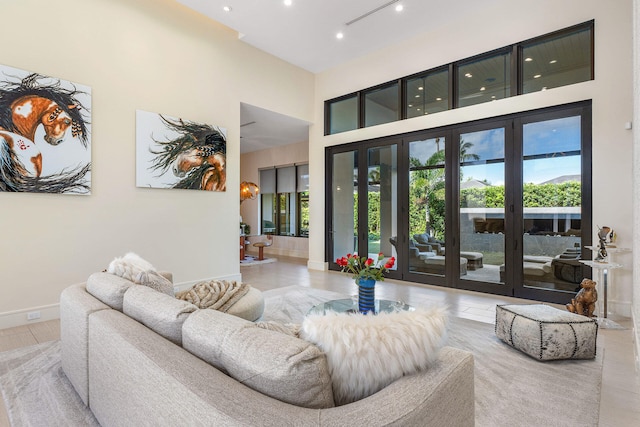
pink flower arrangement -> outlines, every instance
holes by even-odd
[[[356,254],[347,254],[346,257],[338,258],[335,262],[342,268],[342,272],[348,272],[352,274],[354,279],[372,279],[378,281],[384,281],[384,274],[395,265],[395,258],[391,257],[385,262],[383,263],[384,257],[384,253],[379,253],[377,260],[374,261],[372,258],[360,257]]]

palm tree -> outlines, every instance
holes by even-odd
[[[419,159],[412,157],[409,159],[410,163],[410,168],[414,173],[412,177],[414,188],[423,194],[416,199],[416,203],[425,207],[425,233],[432,235],[434,228],[432,223],[431,206],[439,191],[445,189],[445,151],[440,149],[440,138],[436,138],[435,142],[438,149],[422,164]],[[473,148],[473,143],[460,140],[459,148],[460,158],[460,162],[473,161],[481,159],[478,155],[469,151]],[[444,234],[444,229],[437,230],[438,234]],[[444,212],[440,215],[444,218]]]

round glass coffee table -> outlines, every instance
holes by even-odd
[[[350,298],[348,299],[342,299],[332,300],[322,303],[316,305],[309,310],[308,314],[325,314],[331,311],[341,313],[358,313],[358,307],[357,298]],[[415,308],[403,302],[379,299],[375,299],[375,313],[402,311],[414,311]]]

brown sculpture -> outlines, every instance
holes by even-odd
[[[597,299],[596,282],[585,277],[580,284],[581,288],[576,295],[571,301],[571,303],[566,304],[568,311],[589,317],[593,317],[593,313],[595,309]]]

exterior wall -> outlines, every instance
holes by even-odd
[[[238,252],[228,249],[238,247],[240,156],[239,147],[240,103],[244,102],[308,121],[313,119],[314,75],[240,42],[237,33],[171,0],[59,0],[55,2],[23,0],[3,2],[0,8],[5,19],[0,31],[3,64],[83,84],[92,87],[92,195],[80,196],[17,193],[0,193],[0,222],[3,226],[0,248],[2,258],[0,272],[0,328],[26,322],[26,311],[41,310],[44,319],[55,316],[60,292],[68,285],[83,281],[93,272],[104,269],[113,258],[133,250],[160,269],[172,271],[177,283],[220,277],[240,278]],[[135,109],[163,113],[227,128],[227,192],[217,192],[135,188]]]
[[[309,143],[305,142],[276,147],[269,149],[252,152],[241,155],[240,166],[241,181],[249,181],[259,184],[259,169],[278,166],[309,163]],[[274,236],[272,246],[264,249],[265,255],[277,255],[303,258],[308,259],[309,249],[309,239],[304,237]],[[247,200],[242,203],[240,211],[243,221],[251,226],[251,234],[257,233],[259,229],[259,198],[252,200]],[[252,242],[265,240],[265,236],[252,236],[247,239]],[[247,250],[253,254],[258,252],[253,246],[248,246]]]
[[[591,99],[593,103],[593,225],[607,225],[617,230],[619,247],[631,247],[634,241],[632,231],[632,132],[625,128],[625,123],[631,121],[633,113],[632,80],[632,1],[606,2],[595,0],[543,0],[525,10],[506,1],[492,3],[493,7],[465,16],[463,11],[457,21],[434,27],[409,41],[373,53],[317,75],[314,125],[310,134],[311,220],[313,231],[310,237],[309,268],[326,269],[324,254],[325,177],[324,170],[325,147],[507,114]],[[595,80],[492,102],[328,136],[323,136],[323,101],[372,86],[584,22],[595,19]],[[632,290],[632,261],[629,254],[619,254],[617,260],[625,267],[615,271],[608,303],[613,311],[629,317],[631,312]]]

